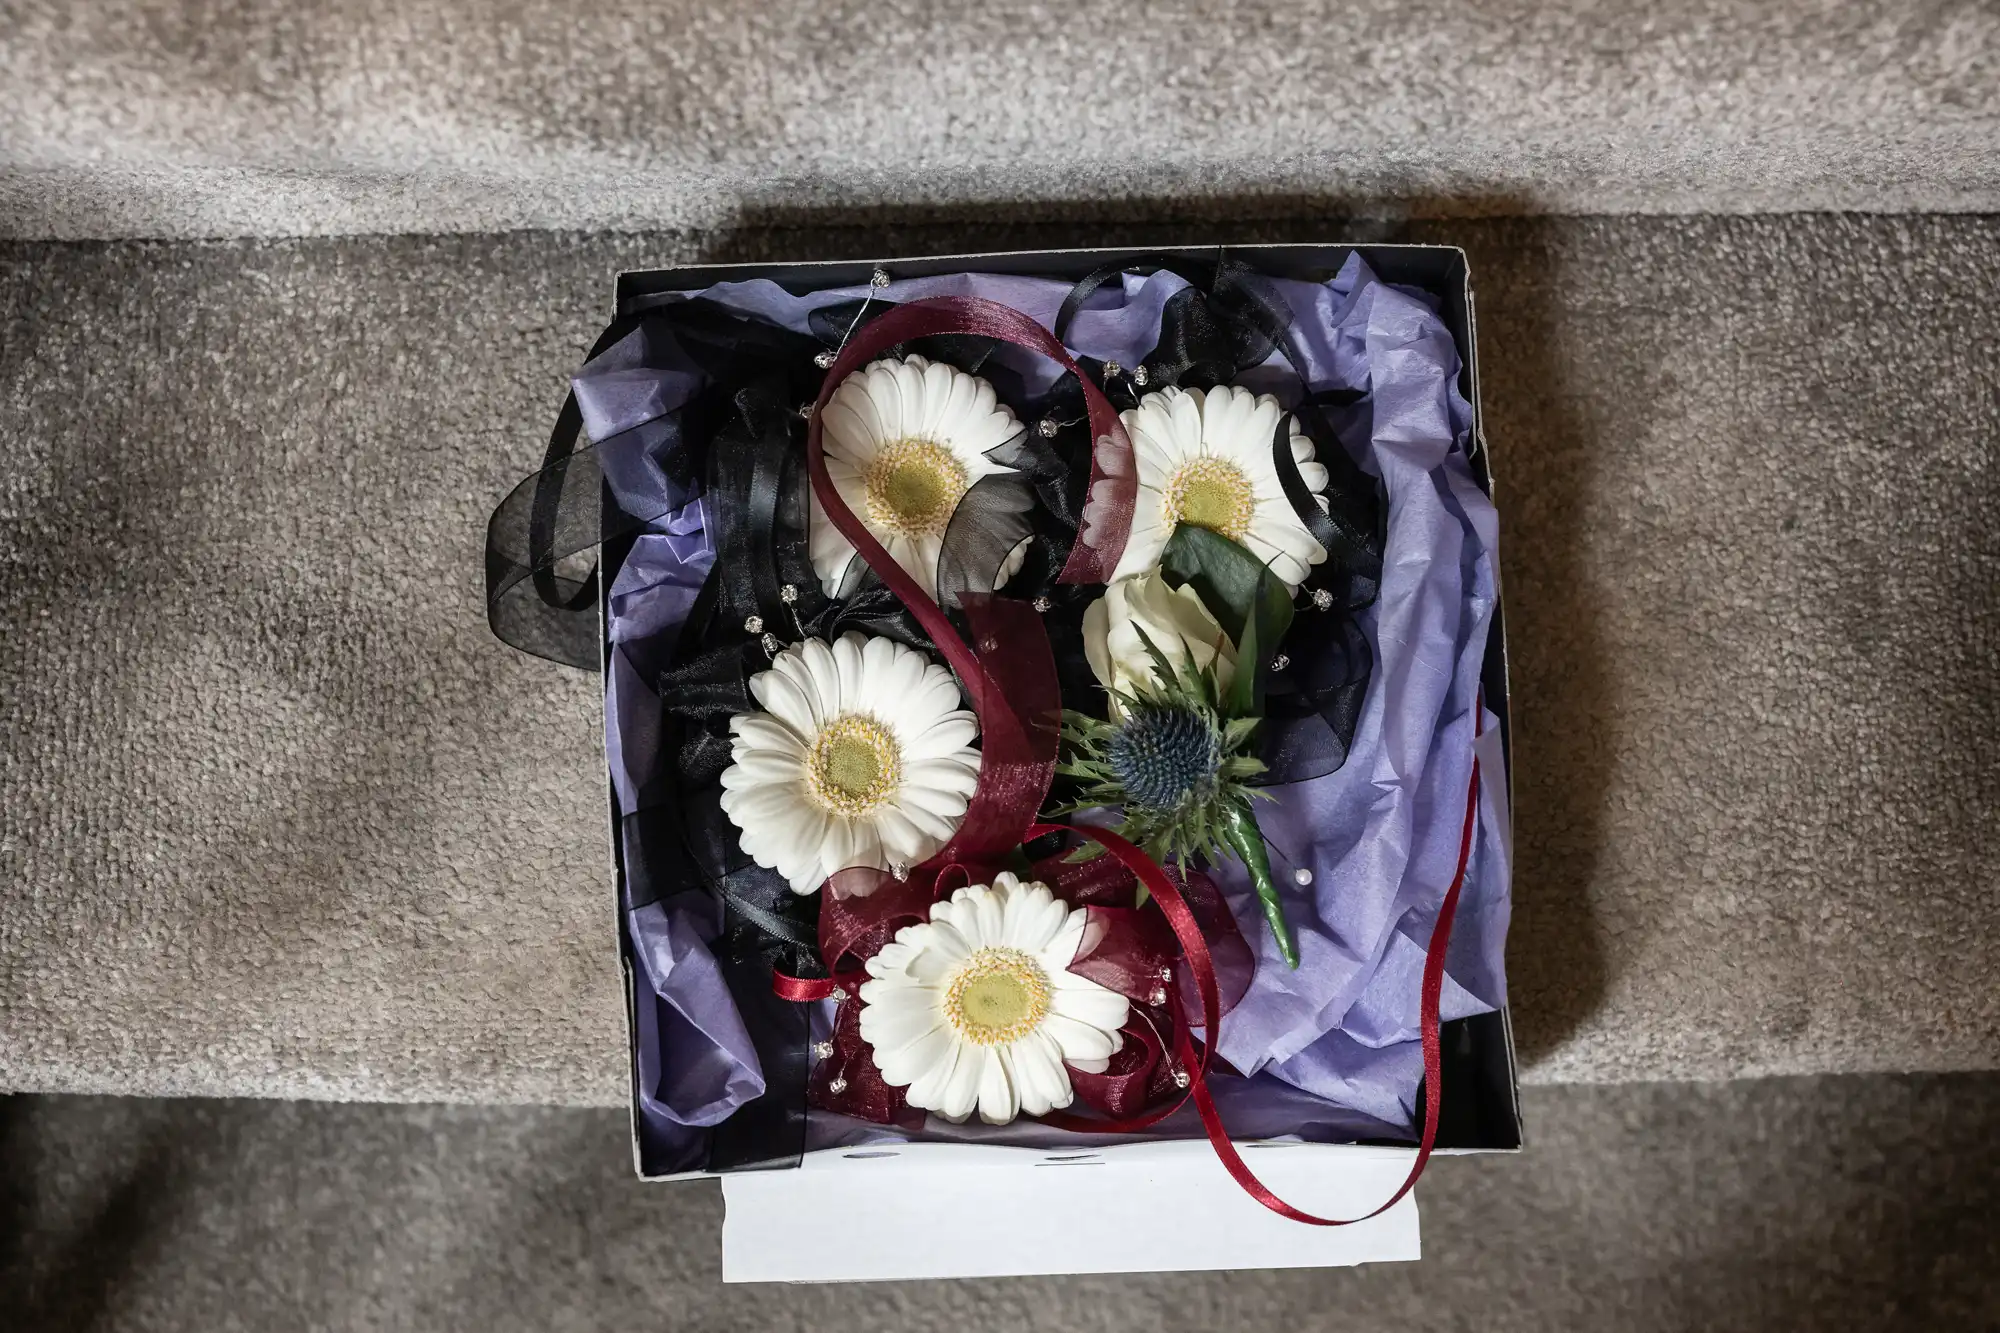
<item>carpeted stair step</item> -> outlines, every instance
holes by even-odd
[[[8,0],[0,20],[0,236],[153,237],[824,225],[975,205],[995,220],[1169,212],[1194,221],[1351,210],[1415,215],[2000,210],[2000,10],[1981,0],[1929,0],[1880,8],[1823,0],[1382,0],[1044,4],[1037,0],[794,0],[752,5],[676,0],[637,6],[601,0],[348,0],[303,7],[286,0]]]
[[[753,1333],[798,1327],[983,1333],[1060,1328],[1100,1333],[1349,1328],[1745,1333],[1782,1329],[1930,1333],[2000,1324],[2000,1077],[1961,1074],[1528,1089],[1524,1101],[1534,1150],[1516,1157],[1437,1160],[1419,1188],[1425,1262],[1347,1269],[722,1288],[718,1281],[722,1200],[710,1183],[643,1186],[634,1180],[617,1111],[49,1098],[0,1099],[0,1216],[15,1224],[0,1257],[0,1299],[20,1330],[475,1329],[496,1332],[658,1327]]]
[[[1245,228],[1084,227],[365,238],[223,243],[9,244],[0,253],[0,411],[8,446],[0,554],[0,1087],[30,1090],[619,1105],[627,1095],[595,680],[502,649],[483,625],[479,547],[488,506],[535,464],[566,373],[601,319],[615,269],[696,258],[824,257],[1178,239],[1334,239],[1338,222]],[[1515,696],[1518,873],[1510,971],[1526,1082],[1711,1079],[1780,1072],[1985,1069],[2000,1062],[1991,811],[2000,806],[2000,455],[2000,345],[1989,322],[2000,279],[2000,219],[1798,217],[1473,221],[1410,225],[1401,236],[1467,245],[1477,288],[1487,427],[1497,469]]]

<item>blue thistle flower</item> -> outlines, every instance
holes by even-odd
[[[1176,666],[1155,650],[1161,677],[1114,695],[1113,717],[1105,720],[1070,710],[1063,715],[1064,758],[1056,771],[1078,782],[1076,799],[1058,808],[1060,812],[1116,805],[1121,811],[1120,831],[1157,861],[1233,855],[1243,862],[1287,964],[1296,968],[1299,955],[1270,870],[1267,850],[1251,808],[1253,800],[1265,794],[1245,784],[1265,767],[1250,749],[1261,718],[1230,715],[1212,669],[1196,669],[1189,659]]]
[[[1196,710],[1169,705],[1137,707],[1111,734],[1104,758],[1129,801],[1154,811],[1172,811],[1191,798],[1204,798],[1213,788],[1223,757],[1222,736],[1211,719]]]

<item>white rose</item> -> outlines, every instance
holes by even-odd
[[[1158,670],[1141,637],[1141,631],[1172,662],[1178,663],[1184,654],[1199,669],[1214,664],[1220,685],[1227,689],[1236,667],[1236,648],[1190,585],[1174,589],[1154,570],[1113,581],[1104,596],[1087,608],[1083,623],[1086,656],[1095,675],[1107,689],[1131,693],[1136,685],[1158,682]]]

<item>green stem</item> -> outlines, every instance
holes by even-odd
[[[1245,865],[1260,900],[1265,915],[1287,966],[1296,970],[1300,962],[1297,944],[1285,915],[1272,874],[1266,845],[1253,813],[1244,803],[1230,802],[1221,821],[1223,837]]]

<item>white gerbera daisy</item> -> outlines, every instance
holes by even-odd
[[[1087,911],[1069,908],[1044,885],[1001,872],[991,884],[965,887],[932,908],[930,922],[905,927],[865,965],[871,979],[860,987],[859,1026],[886,1084],[906,1088],[909,1105],[961,1121],[977,1110],[982,1121],[999,1124],[1069,1106],[1074,1096],[1067,1065],[1101,1074],[1120,1047],[1130,1003],[1116,992],[1068,970],[1087,927]]]
[[[786,648],[748,686],[763,710],[731,718],[733,764],[722,774],[721,809],[739,830],[742,852],[785,877],[795,893],[811,894],[833,873],[849,867],[889,868],[922,862],[944,845],[961,823],[980,768],[976,715],[962,708],[959,689],[949,671],[895,641],[849,632],[830,646],[815,638]]]
[[[878,360],[845,378],[823,409],[823,442],[828,476],[848,506],[895,561],[934,598],[944,534],[962,498],[982,478],[1016,471],[985,456],[1020,433],[1020,423],[986,380],[919,356]],[[838,596],[852,570],[856,549],[827,518],[816,494],[810,499],[810,558],[828,596]],[[1025,541],[1012,549],[995,581],[996,590],[1018,571],[1027,554]]]
[[[1120,578],[1153,569],[1177,526],[1184,523],[1207,528],[1241,544],[1264,561],[1293,592],[1327,555],[1294,511],[1281,486],[1272,456],[1274,438],[1282,418],[1288,422],[1290,449],[1303,481],[1324,510],[1328,472],[1316,461],[1313,443],[1274,398],[1231,385],[1208,390],[1168,388],[1147,395],[1120,417],[1133,443],[1140,486],[1130,534],[1114,576]]]

